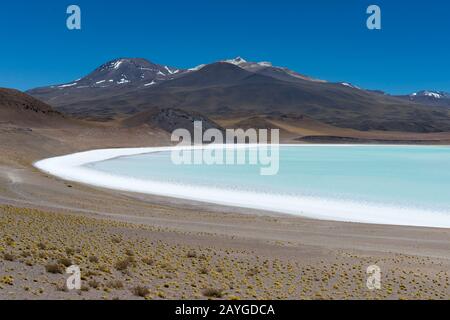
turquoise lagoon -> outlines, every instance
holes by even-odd
[[[123,184],[130,184],[130,188],[122,187],[123,190],[145,192],[144,184],[148,182],[148,193],[157,194],[208,202],[303,216],[313,218],[346,221],[388,224],[442,227],[450,227],[450,147],[444,146],[350,146],[316,145],[292,146],[282,145],[279,150],[279,172],[272,176],[262,176],[258,165],[175,165],[171,159],[171,151],[153,152],[120,157],[84,164],[84,168],[122,179]],[[143,184],[138,190],[133,188],[132,184]]]

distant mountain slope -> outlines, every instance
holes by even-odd
[[[171,134],[175,129],[183,128],[189,131],[193,136],[194,130],[194,121],[201,121],[203,131],[213,128],[223,131],[224,130],[220,125],[200,114],[196,113],[192,113],[181,110],[168,108],[166,109],[155,108],[151,110],[142,112],[123,120],[121,123],[126,127],[138,127],[144,125],[148,125],[165,131]]]
[[[257,63],[253,62],[249,62],[244,59],[240,57],[234,59],[224,60],[223,62],[229,63],[237,66],[245,70],[263,75],[269,76],[280,80],[289,81],[304,80],[318,82],[326,82],[326,81],[315,79],[298,73],[287,68],[281,67],[273,66],[271,62],[259,62]]]
[[[131,60],[121,59],[109,63],[99,68],[90,75],[70,86],[55,86],[32,90],[29,93],[47,102],[62,112],[84,118],[106,119],[123,118],[142,112],[160,108],[168,108],[200,113],[208,117],[269,115],[274,114],[300,116],[305,115],[311,118],[334,126],[364,130],[404,131],[413,132],[431,132],[450,131],[450,111],[434,105],[427,105],[401,97],[394,97],[374,91],[363,90],[349,83],[331,83],[306,77],[285,68],[274,67],[269,63],[256,63],[248,62],[241,58],[199,66],[188,70],[177,70],[162,66],[155,65],[140,59]],[[97,83],[114,76],[112,88],[97,88]],[[141,80],[139,75],[144,65],[155,69]],[[120,83],[122,74],[127,75],[128,83]],[[84,86],[79,84],[84,82],[91,84]]]
[[[403,96],[398,96],[405,100],[412,101],[423,104],[434,106],[438,106],[443,107],[450,108],[450,93],[439,91],[424,90],[422,91],[416,92],[409,95]]]
[[[190,88],[196,90],[206,88],[238,86],[252,84],[277,84],[283,84],[284,82],[269,76],[251,72],[231,64],[223,62],[218,62],[216,63],[210,64],[195,72],[192,72],[181,77],[160,84],[156,90],[164,90],[168,88],[182,88],[187,90]],[[143,90],[137,94],[148,92],[149,90],[145,91]]]
[[[437,108],[424,106],[389,96],[353,88],[339,84],[313,82],[304,80],[293,82],[284,81],[246,71],[230,64],[216,63],[205,67],[181,78],[165,82],[151,89],[127,93],[120,97],[121,105],[113,108],[121,114],[133,107],[142,110],[163,106],[199,112],[209,117],[224,116],[282,114],[305,115],[317,120],[340,127],[352,128],[360,130],[374,130],[427,132],[446,131],[450,130],[450,117],[447,111]],[[115,98],[105,101],[96,101],[93,105],[101,104],[101,109],[113,105]]]

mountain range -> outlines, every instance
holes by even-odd
[[[417,92],[404,96],[398,96],[407,100],[416,102],[428,105],[445,107],[450,108],[450,93],[445,92],[441,91],[424,90]]]
[[[282,67],[273,66],[270,62],[249,62],[239,57],[234,59],[205,64],[189,69],[182,69],[164,65],[159,65],[140,58],[123,58],[114,60],[104,64],[86,76],[72,82],[29,90],[27,93],[49,104],[58,111],[81,118],[102,121],[128,118],[144,112],[151,114],[156,110],[171,109],[190,114],[194,113],[213,119],[222,119],[255,116],[294,119],[305,116],[328,125],[365,131],[372,130],[414,132],[435,132],[450,131],[450,99],[448,94],[425,91],[405,96],[392,96],[379,91],[365,90],[347,82],[333,83],[310,77]]]

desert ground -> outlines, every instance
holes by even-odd
[[[33,168],[32,163],[44,158],[97,148],[167,145],[171,141],[166,133],[149,127],[125,128],[103,124],[84,126],[81,122],[62,128],[47,127],[26,129],[8,124],[0,124],[0,299],[450,299],[450,229],[389,226],[320,221],[244,209],[231,208],[180,200],[107,190],[69,182],[45,174]],[[301,128],[278,122],[286,142],[298,142],[298,136],[335,136],[339,133],[305,123]],[[73,263],[81,267],[83,284],[81,290],[70,291],[65,288],[66,279],[65,268]],[[371,291],[366,286],[366,268],[371,265],[378,265],[382,272],[381,289]],[[429,134],[416,137],[420,141],[449,141],[450,134]],[[245,119],[219,120],[223,123],[245,123]],[[375,137],[390,139],[388,134],[380,133]],[[348,137],[356,132],[345,132]],[[261,125],[267,125],[266,118]]]

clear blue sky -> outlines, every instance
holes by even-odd
[[[405,93],[423,89],[450,90],[450,3],[445,0],[412,1],[400,0],[347,0],[343,1],[331,0],[165,0],[142,0],[112,1],[102,0],[38,0],[0,1],[0,86],[24,89],[74,80],[86,74],[104,62],[119,57],[144,57],[154,62],[184,68],[237,56],[253,61],[271,61],[276,65],[285,66],[305,74],[332,81],[348,81],[365,88],[384,90],[391,93]],[[66,7],[71,4],[78,4],[82,10],[82,31],[68,31],[66,27]],[[382,10],[382,31],[369,31],[366,27],[366,8],[371,4],[378,4]]]

